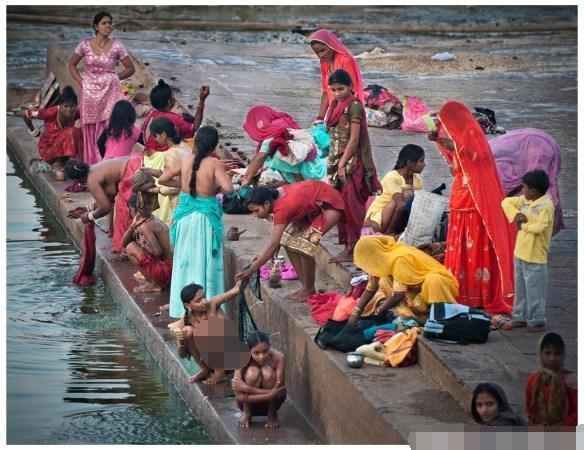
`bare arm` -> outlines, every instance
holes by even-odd
[[[377,313],[380,315],[382,315],[399,303],[399,302],[405,298],[405,292],[396,292],[389,298],[384,301],[379,307]]]
[[[357,319],[374,296],[378,289],[379,285],[379,278],[368,274],[369,278],[368,284],[366,288],[363,292],[351,314],[349,318],[349,322],[353,322],[357,320]]]
[[[248,167],[243,181],[242,186],[249,184],[255,176],[259,170],[263,167],[265,159],[268,157],[267,153],[258,152],[253,158]]]
[[[155,232],[152,228],[151,222],[142,224],[140,229],[148,246],[148,251],[152,256],[158,257],[162,255],[163,251],[161,246],[158,240],[158,238]]]
[[[283,354],[278,354],[278,358],[275,371],[276,373],[276,382],[275,387],[280,387],[285,385],[285,359]]]
[[[93,215],[94,219],[100,218],[106,215],[111,211],[112,207],[112,203],[109,197],[104,190],[99,180],[92,178],[91,175],[88,179],[88,187],[89,191],[94,198],[96,203],[96,207],[93,211]]]
[[[328,96],[326,92],[327,91],[323,91],[321,97],[321,101],[320,103],[318,115],[317,114],[316,120],[324,120],[324,118],[328,108]]]
[[[139,215],[136,215],[132,223],[128,229],[127,229],[122,238],[122,244],[121,242],[122,247],[125,247],[130,244],[130,242],[134,241],[134,232],[136,228],[140,226],[143,222],[143,220],[141,220],[137,219]]]
[[[212,298],[209,302],[212,310],[217,311],[221,305],[221,304],[225,303],[230,300],[234,299],[239,293],[241,283],[239,280],[231,289],[224,293],[216,296]]]
[[[133,63],[130,57],[127,56],[123,58],[122,57],[121,61],[125,68],[122,72],[121,71],[118,75],[119,80],[123,80],[131,76],[135,73],[135,68]]]
[[[231,179],[227,174],[224,167],[223,162],[217,161],[215,169],[215,179],[222,193],[227,194],[233,193],[234,191],[233,185]]]
[[[236,274],[236,280],[246,280],[262,266],[266,262],[271,259],[280,246],[280,240],[287,224],[274,224],[268,243],[264,248],[261,254],[256,258],[252,262],[248,269]]]
[[[209,86],[204,85],[200,87],[199,98],[199,105],[197,106],[193,124],[194,131],[198,130],[202,123],[203,119],[204,111],[204,107],[205,101],[208,96],[210,92]]]
[[[77,68],[77,66],[81,60],[83,58],[74,52],[69,59],[68,65],[69,71],[71,75],[79,85],[81,88],[82,86],[82,78]]]
[[[350,137],[348,143],[338,164],[338,171],[339,177],[344,185],[348,182],[345,171],[347,163],[356,152],[359,144],[360,123],[355,123],[351,122],[351,130]]]

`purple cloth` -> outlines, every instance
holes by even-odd
[[[548,174],[550,185],[548,193],[552,199],[555,209],[553,235],[565,228],[557,183],[561,168],[561,156],[560,147],[554,139],[542,130],[531,128],[524,128],[511,131],[489,141],[504,190],[508,193],[521,185],[521,178],[525,173],[536,169],[543,170]],[[521,195],[520,191],[515,195]]]

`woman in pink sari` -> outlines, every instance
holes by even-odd
[[[496,165],[487,140],[480,126],[466,107],[457,101],[447,101],[438,112],[437,132],[432,134],[430,138],[436,141],[439,150],[452,168],[454,179],[451,192],[446,254],[444,264],[460,282],[458,303],[482,309],[489,313],[511,314],[514,297],[514,281],[513,254],[516,232],[506,219],[500,205],[505,195],[497,173]]]
[[[541,130],[532,128],[524,128],[511,131],[501,136],[496,137],[489,142],[497,167],[504,190],[507,196],[521,195],[522,177],[527,172],[538,169],[546,172],[550,182],[548,193],[552,199],[554,206],[554,224],[552,234],[554,235],[565,228],[557,182],[561,169],[561,153],[559,145],[550,135]]]
[[[348,73],[353,83],[353,91],[360,101],[364,104],[364,95],[362,78],[359,66],[351,53],[331,31],[325,29],[321,29],[313,33],[308,39],[313,50],[320,60],[322,97],[316,121],[323,121],[327,110],[334,98],[328,82],[330,76],[336,69],[343,69]]]
[[[82,159],[87,164],[94,164],[102,160],[97,144],[97,140],[106,127],[113,108],[116,102],[123,99],[123,95],[120,81],[131,76],[136,70],[125,48],[120,41],[109,38],[112,31],[112,16],[106,12],[100,12],[94,17],[93,28],[96,34],[95,38],[82,40],[77,46],[69,61],[69,70],[72,76],[81,87],[80,102],[80,109],[82,129],[84,144]],[[118,74],[114,70],[119,59],[126,68]],[[84,71],[82,76],[76,67],[82,59],[84,60]]]

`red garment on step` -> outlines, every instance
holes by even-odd
[[[326,293],[319,293],[311,295],[307,300],[307,304],[311,306],[311,314],[312,316],[319,326],[322,326],[327,320],[331,318],[336,308],[336,307],[342,296],[340,294],[332,292],[328,292]]]
[[[73,279],[74,283],[81,286],[90,286],[94,285],[96,281],[93,272],[95,264],[96,250],[96,244],[95,225],[93,221],[91,221],[85,224],[84,233],[84,237],[81,256],[80,259],[79,267]]]
[[[447,101],[438,112],[438,134],[452,139],[455,149],[451,151],[444,147],[439,138],[436,145],[454,170],[454,180],[451,191],[446,254],[444,264],[458,280],[460,285],[459,303],[473,307],[485,308],[485,312],[511,314],[514,300],[514,281],[513,254],[516,235],[516,231],[506,219],[501,207],[501,202],[505,196],[488,142],[480,126],[469,110],[463,105],[455,101]]]
[[[129,210],[128,201],[132,193],[132,184],[131,180],[133,175],[142,165],[142,154],[131,154],[128,160],[124,174],[121,180],[118,184],[118,192],[115,199],[114,214],[114,226],[112,240],[112,251],[118,253],[122,252],[123,248],[122,243],[123,236],[132,223],[132,218]]]
[[[170,286],[172,271],[172,259],[162,259],[156,258],[149,253],[145,252],[138,262],[140,269],[153,281],[163,288],[166,288]]]

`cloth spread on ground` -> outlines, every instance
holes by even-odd
[[[339,293],[329,292],[327,293],[319,293],[311,295],[307,300],[307,304],[311,307],[311,315],[319,326],[322,326],[327,320],[331,318],[338,304],[342,297]]]
[[[86,223],[84,229],[84,237],[79,267],[73,279],[74,283],[81,286],[91,286],[95,284],[96,280],[93,274],[95,264],[96,250],[96,244],[95,225],[93,221]]]

